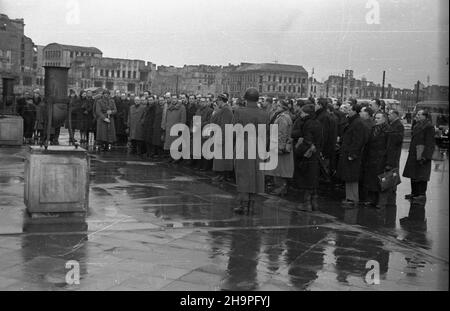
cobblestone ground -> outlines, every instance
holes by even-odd
[[[404,179],[398,190],[397,208],[392,210],[365,208],[345,210],[338,203],[342,198],[342,190],[325,186],[321,191],[320,212],[295,212],[296,192],[284,199],[267,195],[258,197],[254,215],[235,215],[232,210],[236,203],[236,192],[233,184],[212,182],[212,173],[198,172],[186,166],[135,158],[118,149],[106,154],[91,153],[90,211],[86,220],[88,231],[79,231],[76,226],[64,226],[52,233],[38,232],[22,232],[26,215],[23,200],[25,148],[0,147],[0,290],[267,290],[448,290],[448,160],[433,162],[433,169],[426,206],[426,223],[407,227],[399,225],[399,219],[408,215],[410,204],[402,198],[409,190],[409,181]],[[80,284],[66,284],[66,262],[76,260],[80,266]],[[379,268],[380,284],[367,284],[366,277],[368,272]],[[374,267],[365,266],[371,260],[377,261]],[[401,161],[407,158],[405,149]]]

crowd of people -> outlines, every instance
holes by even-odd
[[[147,92],[137,95],[116,91],[112,97],[108,89],[97,95],[82,90],[78,96],[72,89],[69,96],[70,125],[66,121],[66,127],[70,128],[70,141],[76,143],[74,132],[79,131],[81,144],[88,144],[92,134],[98,150],[109,151],[114,146],[127,146],[130,153],[145,158],[162,160],[183,165],[189,165],[203,171],[210,170],[216,172],[215,182],[228,181],[235,182],[240,195],[240,202],[235,211],[239,213],[252,210],[255,202],[255,194],[269,191],[273,195],[285,196],[293,185],[301,194],[298,209],[308,211],[318,210],[318,187],[321,180],[345,185],[345,199],[342,203],[347,207],[362,205],[382,208],[388,204],[396,204],[396,184],[388,189],[381,189],[379,176],[387,172],[399,175],[400,157],[404,135],[404,128],[397,110],[384,108],[377,99],[366,105],[359,104],[356,100],[335,103],[328,98],[288,100],[259,96],[257,89],[249,88],[243,98],[230,99],[227,93],[216,96],[210,95],[166,94],[157,96]],[[201,129],[210,124],[216,124],[223,128],[227,124],[255,124],[278,124],[278,165],[274,170],[260,171],[258,159],[173,159],[170,155],[170,146],[177,136],[170,136],[170,130],[174,124],[185,123],[191,132],[196,131],[193,116],[201,116]],[[411,179],[412,192],[406,198],[423,202],[431,170],[431,160],[434,149],[434,129],[425,110],[417,112],[408,158],[402,175]],[[43,138],[44,128],[43,102],[37,89],[33,95],[27,93],[18,103],[18,112],[24,119],[24,137],[26,144]],[[53,135],[53,144],[58,142],[58,129]]]

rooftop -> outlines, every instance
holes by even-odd
[[[280,72],[284,72],[307,73],[307,72],[302,66],[296,65],[281,64],[269,63],[262,63],[258,64],[248,63],[242,63],[240,67],[236,70],[239,72],[246,71],[263,71]]]
[[[62,47],[64,49],[82,52],[88,52],[92,53],[103,54],[102,51],[95,47],[87,47],[71,45],[68,45],[56,43],[51,43],[47,45],[46,48],[50,46],[51,45],[58,45]]]

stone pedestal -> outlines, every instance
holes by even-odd
[[[27,211],[32,219],[40,219],[44,218],[51,219],[51,223],[58,222],[73,221],[73,219],[82,219],[86,215],[88,208],[90,159],[86,150],[82,148],[75,149],[73,146],[48,146],[47,151],[44,147],[36,146],[30,146],[28,152],[25,163],[25,172],[24,201],[27,208]]]
[[[23,145],[23,118],[19,116],[9,115],[0,115],[0,145]]]

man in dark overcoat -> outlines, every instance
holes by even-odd
[[[248,136],[244,134],[244,140],[243,144],[244,148],[244,159],[235,159],[235,169],[237,189],[239,194],[240,202],[239,206],[234,209],[235,212],[242,213],[247,209],[247,211],[253,210],[255,202],[255,195],[258,193],[264,193],[265,189],[264,180],[264,172],[260,168],[260,164],[262,161],[256,155],[256,159],[250,159],[248,156]],[[268,113],[258,108],[257,104],[259,97],[259,92],[254,88],[249,88],[245,93],[244,98],[246,101],[246,106],[238,109],[234,111],[233,124],[240,124],[244,127],[249,124],[253,124],[256,129],[256,135],[258,138],[258,124],[265,124],[267,129],[270,121]],[[258,146],[256,146],[256,150],[258,150]]]
[[[426,200],[426,196],[427,184],[430,178],[431,170],[431,161],[435,146],[435,131],[434,127],[429,119],[429,113],[424,110],[418,110],[416,117],[416,122],[412,130],[412,134],[408,157],[403,172],[403,176],[411,179],[411,194],[405,198],[415,201],[421,202]]]
[[[340,179],[345,182],[346,197],[343,203],[352,206],[359,202],[359,189],[358,182],[360,177],[361,161],[364,145],[370,132],[364,124],[359,115],[361,108],[360,104],[355,104],[347,114],[348,124],[344,130],[342,138],[342,144],[340,150],[340,156],[338,166],[337,174]]]

